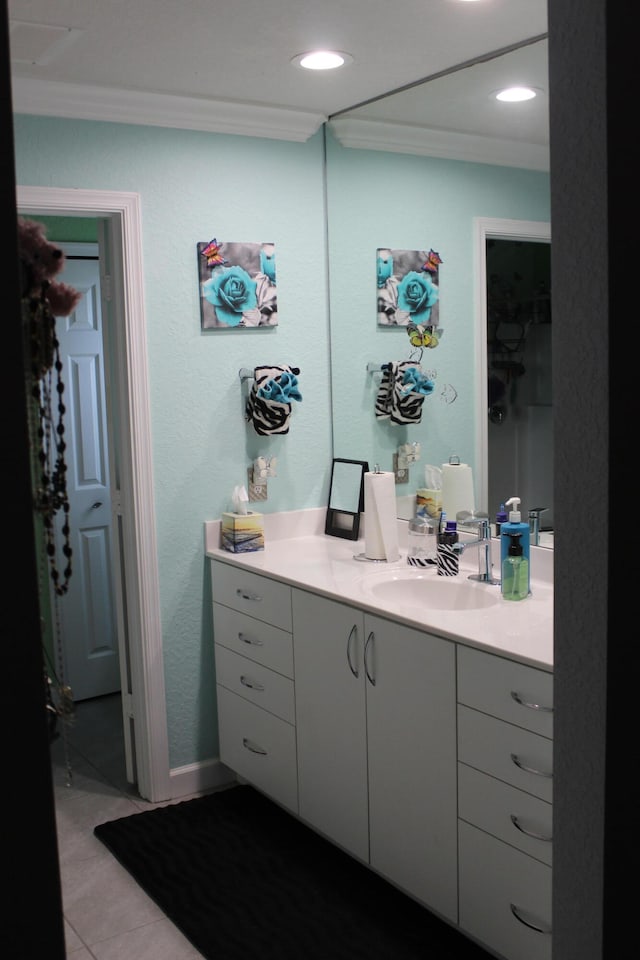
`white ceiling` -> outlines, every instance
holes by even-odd
[[[336,0],[237,0],[225,3],[212,0],[9,0],[12,91],[14,112],[151,124],[299,140],[308,139],[329,117],[368,100],[547,33],[547,0]],[[522,59],[520,53],[472,68],[483,73],[473,81],[469,98],[466,69],[428,85],[438,95],[425,98],[415,90],[378,104],[361,108],[355,115],[381,131],[384,126],[427,127],[444,134],[488,136],[546,146],[546,42],[528,48],[527,62],[511,72],[542,89],[542,117],[534,125],[482,119],[489,99],[483,87],[499,84],[494,69]],[[343,50],[353,55],[353,63],[335,72],[304,71],[289,62],[298,54],[317,47]],[[335,124],[336,134],[348,140],[346,118]]]

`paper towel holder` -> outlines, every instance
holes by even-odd
[[[351,540],[358,540],[361,515],[364,509],[364,475],[369,469],[368,462],[338,458],[334,458],[332,464],[330,490],[325,525],[325,534]]]

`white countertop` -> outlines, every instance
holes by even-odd
[[[364,549],[364,539],[353,541],[324,535],[325,509],[316,509],[265,515],[265,548],[260,551],[236,554],[220,548],[220,521],[206,521],[205,526],[205,552],[207,557],[220,560],[355,606],[369,612],[547,670],[553,668],[553,550],[531,547],[531,595],[523,601],[511,602],[501,598],[499,586],[468,581],[468,574],[477,572],[477,554],[475,550],[466,551],[461,558],[459,575],[455,578],[440,578],[434,568],[411,568],[406,561],[406,521],[399,521],[400,560],[390,563],[372,563],[355,559]],[[450,581],[463,582],[473,590],[488,591],[495,601],[491,606],[469,609],[440,609],[429,605],[428,599],[413,606],[373,595],[371,588],[375,581],[392,577],[411,578],[441,583],[443,592],[451,585]],[[499,576],[499,542],[496,538],[492,543],[495,575]]]

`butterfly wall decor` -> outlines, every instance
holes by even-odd
[[[212,239],[201,251],[201,255],[205,257],[208,267],[218,266],[227,264],[228,260],[223,257],[221,253],[221,248],[222,244],[218,243],[217,239]]]

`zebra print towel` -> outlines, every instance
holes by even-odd
[[[254,381],[246,404],[245,413],[246,420],[251,423],[258,434],[264,436],[288,433],[292,407],[291,400],[301,401],[302,397],[298,388],[298,379],[289,365],[280,366],[259,366],[254,369]]]
[[[396,424],[420,423],[425,396],[431,393],[434,387],[433,383],[422,374],[420,366],[413,361],[392,361],[385,365],[375,404],[375,415],[378,420],[387,419]]]

